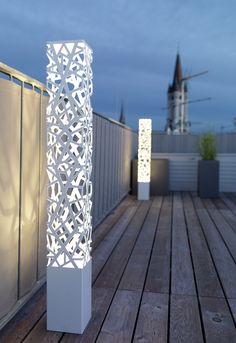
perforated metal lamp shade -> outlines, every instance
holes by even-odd
[[[49,182],[48,193],[48,216],[47,239],[48,255],[47,278],[48,307],[47,316],[48,330],[82,333],[91,315],[91,237],[92,227],[91,223],[92,191],[91,175],[92,167],[92,111],[90,99],[93,90],[91,65],[92,59],[92,49],[83,41],[63,41],[47,43],[47,54],[49,61],[47,68],[47,90],[49,94],[49,103],[47,109],[47,170]]]

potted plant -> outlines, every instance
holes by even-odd
[[[198,161],[198,195],[202,198],[214,198],[218,197],[219,193],[219,161],[215,160],[216,158],[216,148],[215,137],[213,133],[207,132],[202,135],[200,139],[200,154],[203,159]]]

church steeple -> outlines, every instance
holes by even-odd
[[[172,91],[181,91],[182,75],[182,70],[180,57],[179,53],[177,53],[175,67],[174,76],[173,78]]]
[[[122,100],[120,114],[119,122],[125,125],[126,123],[124,112],[124,107],[123,102]]]
[[[179,52],[177,52],[174,71],[173,79],[172,84],[168,86],[167,99],[168,97],[168,111],[166,127],[166,132],[169,133],[181,134],[182,133],[188,133],[189,128],[188,121],[188,110],[187,106],[188,98],[188,90],[186,81],[183,78],[180,56]]]
[[[187,93],[188,92],[188,88],[187,83],[185,80],[184,87],[184,92]]]

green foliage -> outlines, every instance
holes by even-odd
[[[215,160],[216,156],[216,149],[215,136],[212,132],[203,133],[200,139],[200,154],[203,160]]]

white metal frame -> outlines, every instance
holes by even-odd
[[[47,317],[48,329],[58,331],[82,333],[91,316],[91,258],[90,254],[92,226],[91,222],[92,192],[91,174],[92,168],[92,111],[90,99],[92,92],[92,73],[91,69],[92,55],[92,49],[83,41],[64,41],[47,43],[47,54],[49,61],[47,68],[47,89],[49,96],[49,103],[47,109],[47,139],[48,149],[47,154],[48,164],[47,169],[49,181],[48,196],[48,222],[47,237],[48,255],[47,278],[48,306]]]

